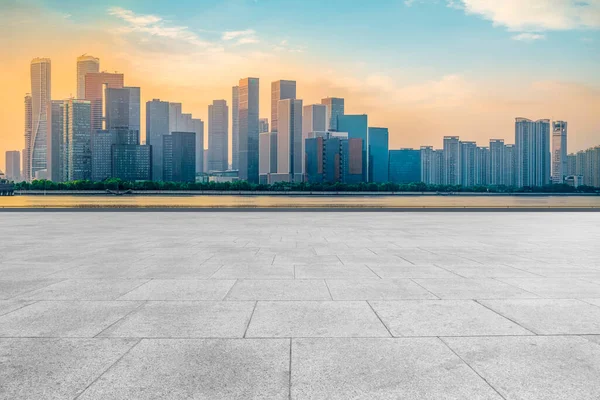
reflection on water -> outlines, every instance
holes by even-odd
[[[169,207],[178,208],[278,208],[351,207],[380,208],[460,208],[464,207],[475,208],[543,208],[547,207],[570,208],[600,208],[600,196],[447,196],[424,196],[420,195],[388,196],[363,196],[359,195],[345,196],[289,196],[275,195],[271,196],[233,195],[158,195],[136,196],[84,195],[29,195],[26,196],[0,197],[0,208],[92,208],[96,207],[141,208]]]

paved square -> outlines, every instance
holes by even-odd
[[[41,212],[0,213],[3,235],[0,241],[0,399],[302,399],[425,399],[572,400],[600,399],[600,213],[462,213],[306,212]]]

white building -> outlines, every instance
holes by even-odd
[[[568,173],[567,141],[567,122],[563,121],[554,121],[552,124],[552,164],[551,168],[552,182],[554,184],[562,184]]]
[[[515,185],[518,187],[536,187],[550,184],[550,121],[546,119],[534,121],[523,118],[516,118],[515,127],[516,171],[516,180]]]

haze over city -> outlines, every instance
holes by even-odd
[[[310,105],[327,96],[345,97],[347,113],[368,113],[370,125],[389,127],[391,148],[431,145],[440,147],[444,135],[455,135],[484,144],[493,136],[513,142],[515,117],[569,121],[569,153],[599,144],[600,76],[600,2],[552,1],[535,0],[498,2],[481,0],[443,1],[412,1],[386,0],[367,5],[333,0],[325,3],[310,0],[282,5],[275,1],[253,0],[182,2],[99,1],[85,6],[69,1],[8,1],[0,4],[0,44],[4,54],[0,69],[3,91],[0,110],[0,165],[4,165],[4,151],[23,149],[23,95],[30,91],[30,60],[38,56],[52,59],[52,99],[64,99],[76,95],[76,58],[85,52],[101,58],[101,70],[124,72],[127,86],[141,86],[141,104],[154,98],[183,103],[185,111],[206,121],[208,105],[215,99],[231,99],[231,88],[241,77],[254,76],[261,78],[260,117],[270,117],[270,82],[285,78],[298,81],[297,96]],[[145,132],[143,106],[141,132]]]

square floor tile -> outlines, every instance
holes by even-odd
[[[332,300],[324,280],[238,280],[227,297],[227,300]]]
[[[414,299],[436,299],[438,298],[411,280],[407,279],[399,279],[393,280],[383,279],[381,280],[326,280],[334,300],[391,300]]]
[[[127,279],[68,279],[19,296],[20,299],[31,300],[113,300],[147,282],[147,280]]]
[[[456,278],[454,279],[415,279],[415,281],[434,294],[443,299],[488,299],[501,298],[538,298],[536,295],[503,282],[490,278],[469,279],[465,278]]]
[[[296,279],[380,279],[372,270],[365,266],[347,266],[341,265],[337,266],[329,265],[295,265],[295,275]]]
[[[256,279],[260,280],[273,279],[277,280],[288,279],[294,279],[294,268],[292,265],[284,266],[260,265],[224,265],[211,275],[211,279]]]
[[[119,298],[119,300],[222,300],[235,283],[235,280],[162,280],[156,279],[148,282]]]
[[[600,284],[585,281],[581,279],[571,278],[498,278],[502,281],[538,295],[544,298],[583,298],[587,297],[594,298],[600,298]]]

